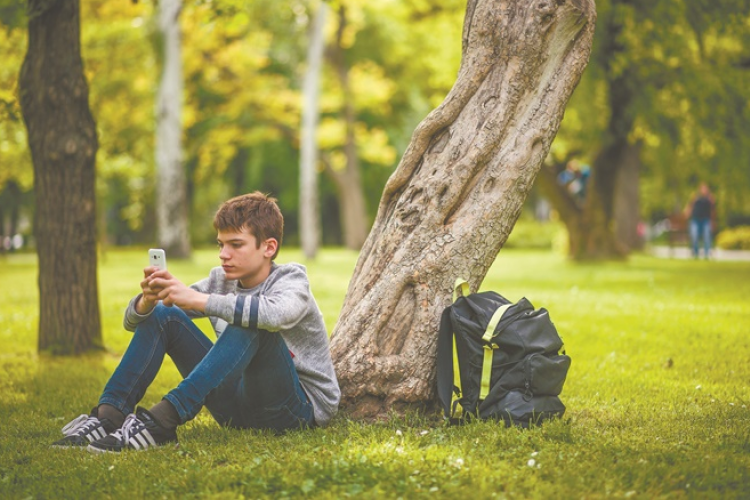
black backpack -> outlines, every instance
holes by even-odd
[[[437,350],[437,370],[438,396],[444,410],[445,418],[454,423],[462,423],[473,418],[503,420],[507,426],[516,425],[524,427],[563,415],[566,408],[559,398],[571,361],[565,353],[562,340],[544,308],[536,310],[527,299],[523,298],[515,304],[493,291],[469,294],[468,285],[464,280],[457,280],[454,295],[454,303],[445,309],[442,315]],[[456,294],[460,288],[463,296],[456,298]]]

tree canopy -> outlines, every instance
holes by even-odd
[[[613,111],[609,97],[613,80],[622,81],[632,96],[624,116],[633,121],[626,138],[641,147],[641,217],[656,218],[683,204],[699,179],[711,182],[716,190],[723,224],[748,218],[750,203],[744,193],[750,189],[750,100],[747,75],[750,68],[750,9],[748,0],[597,1],[599,19],[592,61],[569,105],[551,154],[557,159],[573,153],[590,163],[607,139],[607,123]],[[219,201],[242,190],[258,189],[278,195],[287,220],[287,242],[297,243],[299,126],[307,33],[317,2],[313,0],[222,0],[187,2],[181,14],[185,87],[184,156],[193,221],[209,220]],[[341,53],[351,84],[354,130],[368,215],[372,221],[384,186],[407,145],[416,124],[445,97],[457,77],[465,2],[428,0],[382,1],[338,0],[331,7],[346,7],[346,26],[340,34]],[[81,39],[85,71],[90,84],[90,98],[100,142],[97,160],[97,190],[101,240],[114,244],[152,241],[154,234],[154,100],[159,78],[153,3],[92,0],[81,3]],[[0,8],[0,154],[0,194],[11,185],[28,194],[33,190],[33,175],[18,103],[17,79],[26,44],[24,4],[17,0],[0,0]],[[330,58],[322,79],[321,122],[318,133],[321,168],[341,169],[345,156],[344,93]],[[343,242],[334,180],[322,176],[320,185],[324,245]],[[207,224],[192,224],[193,242],[211,242],[214,236]],[[329,48],[337,40],[338,18],[332,14],[325,34]]]
[[[750,73],[750,4],[747,0],[693,1],[672,0],[664,2],[609,0],[597,0],[599,19],[591,63],[570,103],[553,150],[553,156],[559,160],[575,154],[589,164],[608,138],[608,119],[617,111],[627,139],[641,148],[641,216],[646,220],[662,216],[682,208],[699,181],[708,181],[718,193],[721,222],[725,224],[750,213],[750,205],[743,194],[750,190],[750,176],[747,169],[750,164],[750,88],[747,84]],[[616,109],[608,98],[619,91],[630,97],[622,109]]]

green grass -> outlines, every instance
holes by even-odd
[[[229,430],[218,427],[205,412],[180,430],[181,448],[101,456],[75,450],[51,450],[47,445],[58,438],[61,426],[96,403],[98,394],[131,336],[121,330],[121,314],[128,299],[138,291],[138,279],[146,251],[111,250],[101,259],[100,297],[106,354],[60,359],[41,357],[35,353],[37,302],[35,257],[26,254],[0,258],[0,435],[0,498],[140,498],[144,497],[281,498],[382,498],[750,498],[750,263],[661,260],[636,255],[627,262],[590,265],[574,264],[551,252],[503,250],[483,285],[516,300],[525,295],[537,307],[546,307],[564,339],[573,363],[561,398],[569,408],[564,419],[529,430],[507,429],[490,422],[450,429],[414,414],[371,425],[338,417],[330,427],[276,437],[263,432]],[[354,252],[324,249],[317,261],[307,263],[314,293],[332,330],[356,259]],[[214,250],[198,251],[191,263],[170,262],[171,269],[188,283],[203,276],[216,260]],[[179,380],[169,361],[143,402],[148,407]],[[281,253],[280,261],[302,259],[292,250]]]

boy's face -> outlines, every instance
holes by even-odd
[[[239,232],[232,230],[218,230],[217,240],[220,250],[219,255],[227,280],[238,280],[243,288],[251,288],[263,282],[269,276],[271,265],[271,259],[279,245],[275,238],[269,238],[261,242],[258,248],[256,238],[246,227]]]

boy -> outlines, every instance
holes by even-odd
[[[277,265],[274,261],[282,239],[283,217],[274,199],[257,192],[227,200],[219,209],[214,219],[222,266],[211,270],[210,276],[188,287],[164,270],[153,267],[145,267],[141,294],[132,299],[125,312],[124,327],[135,333],[119,365],[105,387],[98,404],[89,415],[81,415],[63,428],[64,438],[54,443],[55,447],[84,447],[96,452],[117,452],[127,449],[140,450],[177,442],[176,427],[194,418],[204,404],[219,424],[240,428],[270,429],[281,432],[291,429],[326,425],[337,411],[340,394],[330,354],[328,337],[321,313],[310,291],[305,268],[298,264]],[[151,409],[135,408],[159,370],[165,354],[172,358],[184,380]],[[208,316],[218,336],[215,345],[204,335],[190,318]]]

